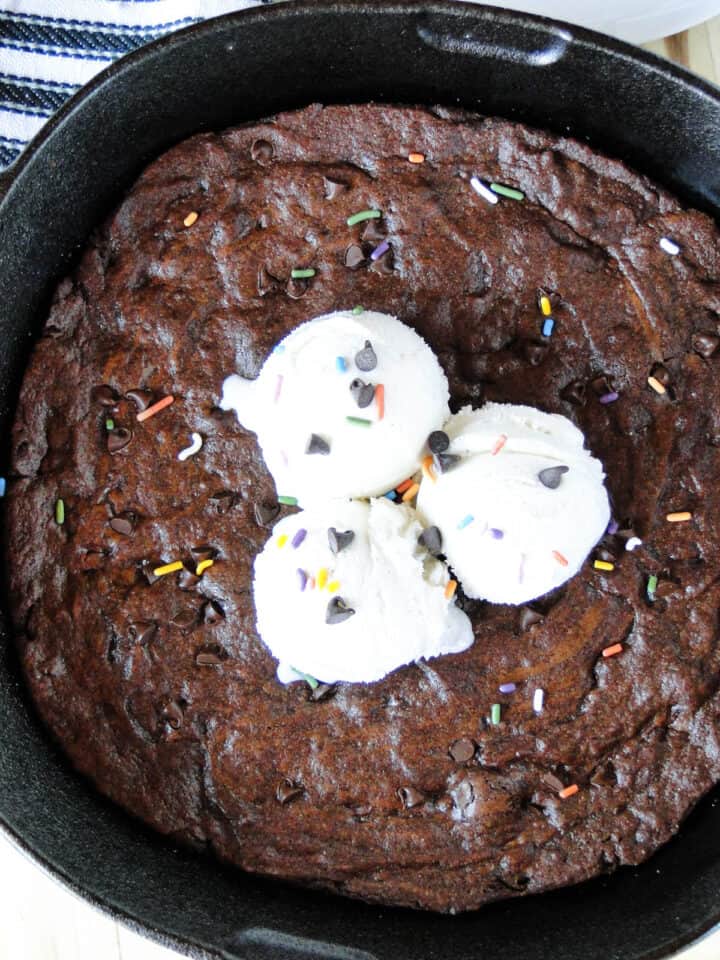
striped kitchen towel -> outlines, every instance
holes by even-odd
[[[12,163],[27,143],[64,101],[113,60],[164,34],[206,18],[272,0],[0,0],[0,169]]]

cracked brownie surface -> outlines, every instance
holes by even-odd
[[[8,511],[12,601],[23,668],[41,715],[72,761],[102,792],[159,830],[244,867],[374,901],[450,911],[566,884],[645,858],[673,835],[686,812],[720,776],[718,667],[720,412],[720,263],[716,226],[645,178],[576,142],[500,120],[450,112],[377,105],[314,107],[260,123],[187,140],[152,163],[89,243],[72,275],[61,283],[26,374],[15,422]],[[460,600],[473,621],[476,642],[467,652],[405,667],[372,685],[282,686],[255,630],[250,571],[281,508],[253,436],[217,408],[222,381],[232,371],[253,378],[277,340],[309,317],[357,305],[394,314],[423,334],[449,376],[453,408],[490,399],[531,405],[571,417],[604,464],[618,530],[604,539],[576,579],[526,609]],[[472,175],[523,191],[492,206],[469,185]],[[539,297],[550,299],[555,330],[543,338]],[[183,462],[176,459],[194,430],[204,438],[201,450]],[[140,423],[136,415],[168,395],[175,402]],[[349,227],[346,218],[369,207],[383,217]],[[177,560],[183,569],[158,578],[152,570]],[[390,249],[375,262],[368,255],[385,239]],[[670,524],[665,515],[686,510],[691,519]],[[311,278],[292,280],[296,268],[314,268]],[[660,247],[663,237],[680,247],[675,256]]]

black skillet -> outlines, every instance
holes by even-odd
[[[569,133],[622,158],[675,190],[684,200],[716,215],[720,209],[720,92],[694,76],[634,48],[590,32],[522,14],[456,3],[322,2],[258,8],[201,24],[144,48],[107,70],[69,103],[34,142],[3,182],[0,204],[0,420],[7,436],[22,370],[54,284],[70,267],[79,245],[151,157],[197,130],[223,127],[315,101],[334,102],[377,100],[462,106]],[[372,907],[249,876],[170,845],[99,796],[71,769],[43,731],[24,692],[7,625],[3,621],[0,651],[0,826],[45,868],[91,901],[137,929],[197,957],[291,960],[636,960],[666,957],[720,921],[720,818],[715,809],[720,792],[704,800],[671,843],[645,865],[573,888],[494,906],[470,915],[443,917]]]

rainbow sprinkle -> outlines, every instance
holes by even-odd
[[[666,520],[671,523],[677,523],[686,522],[692,519],[693,514],[689,511],[682,511],[678,512],[674,512],[666,514]]]
[[[491,455],[494,456],[498,454],[503,448],[506,444],[508,439],[507,435],[501,434],[493,447],[491,451]]]
[[[169,406],[174,402],[174,396],[168,395],[147,408],[143,411],[137,413],[136,418],[137,422],[143,422]]]
[[[208,569],[214,565],[214,560],[209,558],[199,562],[196,567],[195,574],[197,577],[201,576],[204,571]]]
[[[390,249],[390,245],[387,240],[383,240],[370,254],[370,258],[372,261],[376,261],[382,257]]]
[[[552,555],[554,558],[561,566],[566,567],[568,566],[568,560],[563,554],[556,550],[552,550]]]
[[[498,725],[501,721],[501,703],[494,703],[491,707],[490,720],[493,725]]]
[[[303,592],[307,585],[308,581],[308,577],[305,571],[299,568],[296,570],[296,574],[300,591]]]
[[[327,585],[329,574],[328,568],[323,567],[317,572],[316,582],[318,589],[322,590]]]
[[[291,544],[292,548],[297,549],[302,543],[305,539],[307,534],[307,530],[301,527],[295,534],[292,539]]]
[[[190,227],[197,221],[199,216],[196,211],[192,211],[184,218],[183,223],[185,227]]]
[[[658,579],[657,575],[652,574],[648,578],[646,589],[646,594],[649,601],[652,602],[655,600],[655,596],[658,584]]]
[[[614,564],[610,562],[599,560],[595,560],[593,565],[596,570],[607,571],[614,571]]]
[[[346,416],[346,421],[356,426],[369,427],[372,425],[372,421],[368,419],[352,416]]]
[[[4,497],[6,490],[6,480],[4,477],[0,477],[0,498]]]
[[[327,589],[329,593],[334,593],[339,590],[341,585],[339,580],[333,580],[327,584]]]
[[[516,691],[517,685],[513,682],[508,682],[500,685],[498,689],[500,693],[506,694],[510,694]]]
[[[604,405],[612,403],[619,399],[619,395],[616,391],[612,391],[599,397],[599,402]]]
[[[183,563],[180,561],[176,561],[154,568],[153,571],[153,575],[158,578],[179,571],[183,569]]]
[[[536,713],[541,713],[544,707],[545,691],[541,688],[536,688],[534,693],[533,700],[533,711]]]
[[[364,311],[364,307],[360,306],[355,306],[352,311],[352,314],[357,315],[362,314]]]
[[[385,410],[385,388],[384,384],[377,384],[375,391],[375,398],[377,409],[378,421],[384,420]]]
[[[277,539],[277,544],[278,548],[283,548],[287,543],[289,538],[287,534],[280,534]]]
[[[508,187],[504,185],[492,182],[489,187],[494,193],[507,198],[519,201],[525,200],[525,196],[523,192],[514,188]]]
[[[444,591],[444,595],[445,599],[449,600],[453,597],[456,592],[457,588],[457,581],[450,579],[447,584]]]
[[[547,295],[542,295],[540,298],[539,304],[542,315],[546,317],[550,317],[552,312],[551,302]]]
[[[677,256],[680,252],[680,246],[669,238],[665,237],[660,239],[659,244],[662,250],[672,256]]]
[[[289,506],[298,506],[298,501],[296,497],[282,495],[277,497],[278,503]]]
[[[291,270],[291,279],[307,279],[311,278],[315,276],[316,272],[314,268],[297,268]]]
[[[664,395],[667,391],[665,385],[654,376],[649,376],[647,380],[648,385],[657,393],[660,395]]]
[[[550,337],[553,331],[555,323],[554,319],[551,317],[547,317],[544,321],[542,327],[542,335],[545,337]]]
[[[425,159],[425,155],[421,153],[410,153],[408,156],[408,161],[413,164],[420,164],[424,163]]]
[[[402,495],[402,502],[407,502],[413,499],[417,494],[419,492],[420,486],[418,483],[414,482]]]
[[[464,529],[471,524],[472,524],[475,518],[472,514],[468,514],[459,521],[457,525],[457,529],[460,530]]]
[[[602,650],[602,658],[608,658],[614,656],[622,652],[624,646],[620,643],[617,643],[608,647],[607,647]]]
[[[111,431],[114,429],[115,425],[114,420],[111,418],[107,418],[105,421],[105,428],[107,431]]]
[[[356,213],[347,218],[347,225],[351,227],[359,223],[367,220],[380,218],[382,215],[381,211],[376,209],[367,209]]]
[[[573,796],[579,792],[579,787],[577,784],[573,784],[561,790],[558,794],[559,798],[563,800],[567,799]]]
[[[489,203],[494,205],[498,203],[498,196],[487,187],[480,179],[473,175],[470,180],[471,187],[484,199]]]
[[[343,356],[338,356],[335,360],[336,369],[339,373],[343,373],[347,371],[348,365],[346,360]]]
[[[55,508],[55,520],[58,525],[63,525],[65,520],[65,506],[64,501],[61,497],[56,501]]]

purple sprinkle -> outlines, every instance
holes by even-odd
[[[524,552],[521,556],[518,574],[518,581],[521,585],[524,581],[525,565],[526,555]]]
[[[390,246],[389,242],[387,240],[383,240],[371,253],[370,256],[371,260],[375,261],[379,259],[389,250]]]
[[[599,403],[606,405],[614,402],[619,399],[619,394],[613,391],[603,395],[599,397]]]
[[[504,538],[504,533],[502,530],[495,528],[490,528],[490,533],[494,539],[499,540]]]
[[[510,694],[516,691],[517,687],[515,683],[511,682],[507,682],[509,683],[504,683],[499,686],[499,692],[503,694]]]
[[[618,533],[619,527],[619,523],[615,520],[611,520],[606,532],[610,535],[614,535]]]
[[[301,527],[295,534],[291,542],[291,546],[296,549],[299,547],[304,540],[307,534],[307,530]]]
[[[306,587],[308,579],[307,575],[304,570],[298,568],[296,572],[300,591],[304,591]]]

